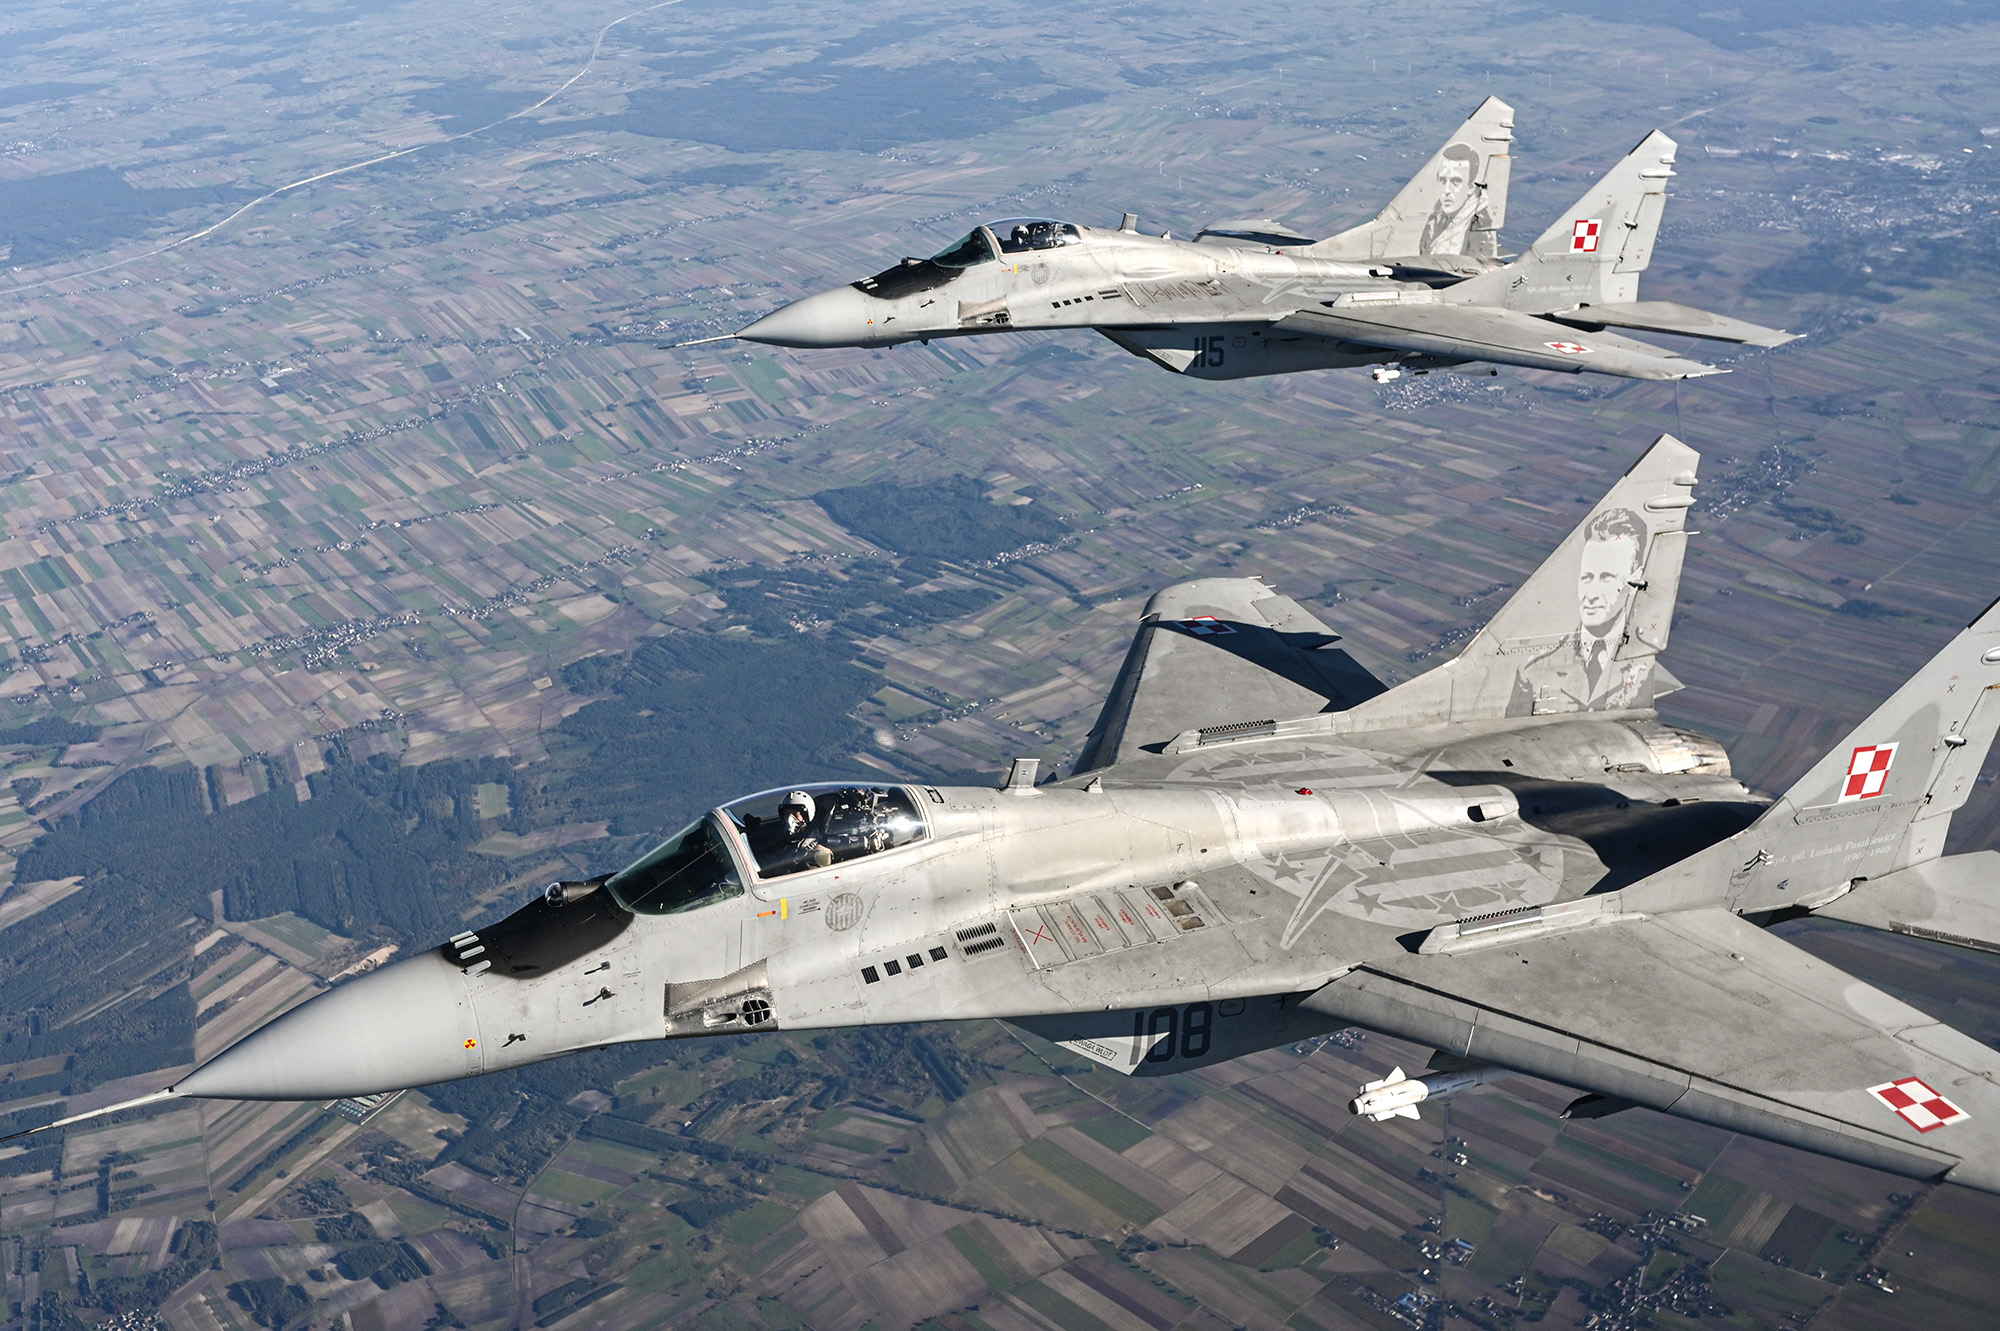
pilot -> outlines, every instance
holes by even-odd
[[[784,796],[773,819],[754,821],[748,828],[749,838],[761,870],[767,876],[824,867],[833,864],[833,852],[814,836],[811,830],[816,810],[811,794],[795,789]]]

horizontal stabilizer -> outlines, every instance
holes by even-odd
[[[1493,307],[1430,303],[1356,303],[1299,311],[1278,322],[1277,329],[1440,358],[1481,361],[1571,373],[1588,371],[1641,379],[1674,380],[1722,373],[1718,368],[1609,332],[1588,332],[1555,325],[1542,318]]]
[[[1594,304],[1551,314],[1549,318],[1577,328],[1599,330],[1607,326],[1673,334],[1771,348],[1798,340],[1801,336],[1668,301],[1641,301],[1621,304]]]
[[[1863,883],[1813,914],[1871,928],[1992,952],[2000,952],[2000,852],[1986,851],[1945,857],[1906,868]]]
[[[1915,1178],[1948,1180],[2000,1192],[2000,1053],[1722,909],[1711,908],[1536,939],[1465,955],[1382,957],[1359,966],[1298,1005],[1330,1018],[1616,1099]]]

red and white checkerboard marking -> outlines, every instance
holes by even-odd
[[[1925,1133],[1966,1120],[1970,1115],[1941,1095],[1919,1078],[1908,1077],[1868,1089],[1869,1093],[1891,1109],[1920,1133]]]
[[[1585,253],[1594,253],[1598,251],[1601,226],[1601,219],[1577,219],[1573,224],[1572,252]]]
[[[1573,341],[1552,341],[1544,345],[1564,355],[1573,355],[1588,354],[1591,349],[1581,344]]]
[[[1858,746],[1853,750],[1842,791],[1837,802],[1847,802],[1878,797],[1884,793],[1887,779],[1897,747],[1896,742],[1882,745]]]
[[[1217,636],[1235,633],[1234,629],[1214,616],[1204,615],[1178,621],[1179,626],[1189,633],[1198,636]]]

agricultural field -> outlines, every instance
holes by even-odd
[[[1670,431],[1704,452],[1665,717],[1721,737],[1753,788],[1778,790],[2000,591],[1996,25],[1959,5],[1827,6],[1809,23],[1760,0],[1723,13],[1676,0],[1629,20],[1572,0],[1530,11],[1478,0],[1399,10],[1133,3],[1065,14],[907,5],[599,7],[288,0],[249,6],[23,0],[0,18],[0,1118],[20,1128],[145,1093],[330,984],[508,911],[549,880],[609,871],[709,804],[773,784],[866,771],[988,782],[1016,755],[1073,762],[1150,594],[1182,577],[1260,575],[1319,612],[1358,660],[1392,683],[1447,660],[1650,440]],[[1894,1327],[1960,1321],[1991,1303],[2000,1210],[1989,1198],[1906,1182],[1638,1111],[1562,1122],[1569,1091],[1513,1078],[1385,1126],[1346,1115],[1356,1086],[1429,1053],[1349,1031],[1184,1076],[1126,1080],[1001,1025],[977,1024],[645,1046],[368,1103],[177,1105],[0,1148],[0,1326],[503,1326],[1130,1328],[1516,1326]],[[1512,248],[1656,124],[1681,140],[1678,182],[1646,292],[1807,334],[1784,349],[1723,354],[1731,374],[1675,386],[1523,372],[1185,382],[1085,334],[1014,334],[873,351],[791,352],[727,342],[670,349],[949,242],[977,220],[1033,212],[1186,234],[1217,218],[1267,216],[1325,235],[1366,218],[1488,92],[1518,105]],[[1987,1041],[2000,1039],[2000,969],[1967,952],[1808,920],[1786,936]],[[1954,850],[2000,838],[1991,767],[1955,827]]]

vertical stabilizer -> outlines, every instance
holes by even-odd
[[[1454,286],[1440,296],[1448,302],[1486,304],[1534,314],[1568,311],[1582,305],[1629,304],[1637,301],[1640,274],[1649,266],[1661,220],[1678,144],[1656,129],[1547,229],[1517,261]]]
[[[1362,261],[1433,254],[1493,258],[1498,256],[1498,231],[1504,225],[1511,158],[1513,108],[1496,97],[1488,97],[1374,220],[1313,245],[1303,252],[1319,257]]]
[[[1686,545],[1685,519],[1700,455],[1672,436],[1662,435],[1454,660],[1352,708],[1343,720],[1356,730],[1568,713],[1646,710],[1653,706],[1656,658],[1668,640]]]
[[[1625,890],[1629,910],[1670,910],[1714,900],[1742,913],[1820,907],[1841,898],[1855,884],[1939,859],[1954,812],[1965,803],[2000,727],[2000,602],[1994,603],[1804,774],[1748,828]]]
[[[1800,778],[1759,823],[1834,830],[1840,842],[1874,864],[1868,876],[1940,857],[1953,813],[1965,803],[2000,727],[2000,602],[1996,602]]]

